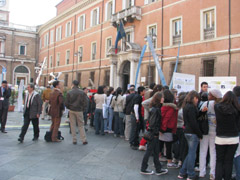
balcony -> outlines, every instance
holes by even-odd
[[[173,36],[173,40],[172,44],[175,45],[179,45],[177,44],[181,43],[181,34],[179,35],[175,35]]]
[[[215,36],[215,30],[213,26],[212,28],[210,28],[204,29],[204,38],[205,40],[209,39],[213,39]]]
[[[118,12],[113,15],[112,14],[111,22],[114,27],[117,27],[117,25],[121,19],[122,19],[127,22],[132,22],[135,20],[133,19],[140,20],[141,20],[141,7],[135,6],[133,6],[131,7]]]

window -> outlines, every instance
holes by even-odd
[[[48,44],[49,40],[49,33],[47,33],[46,35],[45,33],[44,40],[44,47],[48,46],[49,42]]]
[[[214,60],[204,60],[203,63],[203,76],[214,76]]]
[[[122,3],[123,10],[124,9],[126,9],[132,7],[130,6],[134,6],[134,1],[136,0],[123,0]]]
[[[78,80],[80,87],[81,85],[81,73],[80,71],[77,75],[77,82]]]
[[[82,62],[83,52],[83,47],[79,47],[78,50],[78,61],[79,63]]]
[[[78,18],[78,32],[80,32],[84,30],[85,30],[85,15],[86,14],[82,15],[79,17]]]
[[[104,81],[106,86],[109,86],[110,78],[110,70],[106,70],[105,72]]]
[[[126,35],[126,42],[131,42],[131,32],[127,32]]]
[[[99,7],[91,11],[91,27],[93,26],[97,26],[95,25],[99,24]]]
[[[149,4],[153,2],[156,2],[156,0],[144,0],[144,4]]]
[[[147,85],[149,85],[154,82],[155,82],[155,66],[154,65],[150,65],[150,69],[149,67],[149,64],[148,67],[148,72],[146,80],[147,78]],[[150,70],[150,73],[149,71]]]
[[[19,48],[19,54],[22,55],[26,55],[26,45],[20,45]]]
[[[69,64],[70,60],[70,50],[67,50],[66,53],[66,64]]]
[[[182,35],[182,22],[181,18],[177,18],[179,19],[170,20],[172,21],[172,33],[171,31],[172,35],[171,40],[172,42],[171,43],[172,45],[176,45],[180,43],[181,43]]]
[[[157,35],[156,31],[157,33],[156,29],[156,25],[152,25],[154,26],[150,26],[148,29],[148,33],[152,38],[153,47],[156,48],[157,46],[157,42],[156,39],[157,41],[156,36]]]
[[[67,37],[71,36],[71,21],[69,21],[66,25],[65,33],[65,37]]]
[[[91,48],[92,56],[92,60],[95,60],[96,58],[96,43],[94,43],[96,42],[92,43],[92,50]]]
[[[51,30],[50,33],[50,43],[51,45],[54,41],[54,30]]]
[[[39,49],[41,49],[42,45],[42,39],[40,39],[39,44]]]
[[[49,67],[52,68],[53,67],[52,56],[50,56]]]
[[[111,38],[107,38],[106,43],[106,57],[107,55],[107,54],[109,50],[112,46],[112,39]]]
[[[56,60],[56,66],[60,66],[60,53],[57,53]]]
[[[94,86],[95,75],[95,71],[91,72],[90,73],[90,77],[89,80],[90,78],[89,85],[90,86]],[[92,83],[93,83],[93,84],[92,85]]]
[[[106,21],[110,20],[112,16],[113,13],[114,15],[114,11],[115,7],[114,8],[115,4],[115,0],[111,1],[110,1],[106,4],[105,19]]]
[[[68,86],[68,74],[65,74],[64,81],[64,86]]]
[[[202,10],[201,11],[201,39],[204,40],[211,39],[216,37],[216,7],[212,7],[214,8],[210,8]]]
[[[60,41],[62,37],[62,28],[60,25],[56,30],[56,41]]]

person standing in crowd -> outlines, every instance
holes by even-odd
[[[1,128],[1,132],[4,133],[8,133],[5,130],[5,128],[7,120],[8,111],[9,105],[9,99],[11,95],[11,88],[8,87],[8,84],[6,80],[3,80],[2,82],[2,86],[0,88],[0,116]]]
[[[90,95],[90,105],[91,103],[90,108],[90,127],[94,127],[95,123],[94,122],[94,115],[96,107],[96,104],[94,98],[95,93],[93,93],[91,97]]]
[[[130,141],[130,145],[133,150],[137,150],[139,145],[139,138],[140,124],[143,120],[142,113],[141,114],[142,106],[142,96],[144,96],[145,91],[145,87],[141,86],[139,87],[138,88],[138,94],[135,95],[133,101],[133,107],[131,109],[131,123],[132,127],[131,128]]]
[[[43,105],[42,110],[42,118],[40,119],[44,120],[45,119],[46,109],[50,107],[48,107],[49,104],[50,94],[52,91],[50,87],[50,85],[48,85],[46,89],[43,91],[42,96]]]
[[[216,157],[217,159],[216,164],[216,168],[215,179],[218,180],[230,180],[232,175],[233,161],[235,153],[239,143],[239,125],[240,107],[238,103],[238,100],[236,96],[232,91],[228,91],[223,97],[222,101],[218,104],[215,104],[214,108],[216,116],[216,124],[217,122],[216,131],[216,137],[215,141],[216,147]]]
[[[238,145],[238,148],[236,152],[234,160],[234,164],[236,172],[236,180],[240,180],[240,145]],[[239,105],[240,105],[240,86],[235,86],[237,87],[234,87],[233,91],[236,96],[237,96]],[[239,123],[239,127],[238,125],[239,129],[239,139],[240,137],[240,120]]]
[[[21,132],[18,139],[19,142],[22,143],[24,139],[24,137],[26,133],[30,123],[30,121],[32,121],[34,136],[32,140],[34,141],[38,140],[39,136],[39,118],[41,113],[42,107],[42,101],[39,94],[35,91],[33,90],[35,89],[34,84],[29,84],[27,87],[28,92],[25,97],[25,101],[23,114],[24,118],[24,123],[22,127]]]
[[[61,119],[63,113],[64,107],[64,101],[63,96],[60,90],[60,88],[61,86],[59,81],[54,81],[53,84],[54,89],[53,90],[50,95],[50,98],[49,102],[50,106],[49,114],[51,117],[52,123],[50,129],[50,130],[52,133],[52,142],[60,142],[62,141],[57,138],[58,134],[58,130],[60,125]]]
[[[122,139],[124,136],[124,127],[123,118],[124,118],[121,114],[121,112],[123,116],[124,101],[124,97],[120,94],[122,94],[122,88],[118,87],[116,90],[115,97],[114,95],[113,99],[111,103],[111,107],[114,108],[114,136],[116,137],[120,136]]]
[[[159,133],[161,121],[161,107],[164,100],[162,95],[163,94],[159,92],[155,94],[152,99],[150,105],[151,110],[150,111],[149,124],[148,131],[153,135],[153,139],[149,141],[148,140],[148,145],[142,161],[141,169],[140,173],[143,174],[149,175],[155,173],[152,171],[147,170],[148,166],[148,161],[150,156],[153,155],[154,163],[156,170],[155,174],[158,175],[162,175],[167,173],[169,171],[166,169],[162,169],[161,164],[158,157],[159,153],[159,142],[158,137],[159,139]]]
[[[178,96],[178,101],[177,105],[178,111],[177,126],[177,130],[176,134],[177,138],[177,142],[175,142],[173,146],[174,158],[173,162],[176,163],[178,162],[178,167],[181,167],[182,163],[184,160],[187,154],[187,143],[186,139],[184,135],[184,127],[183,112],[182,105],[187,94],[186,92],[180,92]]]
[[[185,127],[185,135],[188,145],[188,153],[186,157],[180,170],[180,172],[178,176],[179,179],[187,178],[187,180],[195,180],[199,178],[196,174],[195,176],[194,166],[196,157],[196,153],[197,147],[199,143],[199,139],[202,139],[202,133],[200,130],[198,123],[197,124],[198,111],[197,107],[199,99],[199,95],[196,91],[193,91],[189,92],[184,101],[183,106],[183,116]]]
[[[105,88],[107,87],[103,86],[99,86],[98,89],[97,93],[94,96],[94,100],[96,104],[96,107],[94,115],[95,129],[95,134],[98,135],[99,133],[99,128],[100,130],[102,135],[105,135],[104,131],[104,127],[103,110],[103,104],[107,103],[106,102],[106,94],[104,94]]]
[[[135,96],[135,90],[134,88],[130,88],[129,90],[130,94],[126,96],[124,105],[125,103],[124,112],[126,117],[124,118],[126,119],[125,124],[125,140],[129,141],[130,137],[131,129],[131,113],[133,105],[133,100]]]
[[[84,86],[83,91],[86,95],[86,106],[83,107],[85,108],[83,114],[84,120],[84,124],[86,127],[87,124],[88,114],[90,111],[90,100],[88,96],[88,94],[89,90],[85,87]]]
[[[112,128],[113,114],[113,110],[111,106],[111,105],[113,98],[114,89],[113,87],[109,87],[109,88],[107,92],[107,99],[106,103],[107,107],[107,118],[103,121],[105,121],[104,124],[104,132],[111,133],[113,133]]]
[[[151,83],[148,90],[146,91],[144,96],[145,100],[149,99],[150,97],[151,92],[152,92],[154,87],[155,87],[156,84],[155,83]]]
[[[73,144],[77,144],[76,131],[75,129],[77,124],[80,134],[81,142],[82,140],[83,145],[85,145],[88,143],[86,137],[84,126],[84,118],[83,114],[86,109],[87,104],[88,104],[87,100],[87,96],[85,92],[80,89],[79,88],[79,82],[76,80],[75,79],[72,83],[72,88],[67,94],[65,105],[69,110],[69,116],[70,122],[71,132],[73,139]]]
[[[166,149],[166,153],[168,164],[167,162],[167,167],[170,168],[176,168],[178,167],[176,164],[172,163],[172,150],[173,134],[176,134],[177,126],[177,121],[178,111],[177,106],[173,103],[174,101],[174,96],[171,92],[171,91],[166,89],[166,90],[163,91],[164,99],[164,103],[162,107],[161,108],[162,119],[160,127],[160,134],[159,138],[160,142],[160,152],[162,152],[165,143]]]
[[[208,135],[203,135],[203,137],[201,141],[200,142],[200,153],[199,162],[200,160],[199,168],[200,170],[199,177],[205,177],[206,173],[206,161],[208,149],[209,147],[210,153],[210,180],[214,180],[215,178],[216,158],[215,140],[216,134],[216,118],[214,109],[214,105],[220,102],[222,98],[222,94],[220,90],[216,89],[211,89],[208,95],[208,101],[203,104],[200,110],[207,108],[208,123],[209,127]]]
[[[208,83],[206,82],[202,82],[201,85],[201,89],[199,95],[201,98],[201,94],[204,92],[208,92]]]

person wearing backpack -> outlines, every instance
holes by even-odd
[[[151,108],[149,113],[150,115],[148,119],[149,124],[148,128],[148,132],[151,133],[152,139],[153,140],[148,140],[148,144],[147,149],[145,153],[142,162],[140,174],[150,175],[154,173],[153,171],[147,170],[149,157],[153,154],[154,164],[156,170],[155,174],[158,175],[166,174],[169,171],[166,169],[162,169],[161,164],[158,157],[159,151],[159,139],[158,141],[160,127],[161,119],[161,107],[164,100],[163,97],[162,93],[158,92],[153,97],[150,103],[150,108]]]
[[[216,135],[216,118],[214,109],[214,105],[220,102],[222,95],[221,91],[217,89],[213,89],[209,91],[208,96],[208,101],[204,102],[202,105],[200,110],[205,109],[207,109],[208,124],[209,130],[208,129],[208,134],[204,134],[202,139],[200,142],[200,150],[199,163],[200,161],[199,168],[200,170],[199,177],[205,177],[206,173],[206,161],[208,149],[209,147],[210,153],[210,180],[214,180],[215,178],[216,157],[215,139]]]

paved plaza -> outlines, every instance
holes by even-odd
[[[30,125],[23,144],[18,143],[17,139],[20,132],[20,128],[22,124],[22,113],[14,112],[9,112],[9,115],[7,125],[7,134],[0,133],[0,180],[136,180],[153,180],[157,179],[168,180],[176,180],[179,169],[169,169],[169,173],[166,175],[158,176],[154,175],[146,176],[139,173],[142,159],[144,152],[131,150],[128,143],[124,139],[116,138],[111,134],[103,136],[101,135],[95,136],[93,128],[88,128],[87,136],[89,144],[84,146],[79,140],[77,145],[72,145],[72,138],[67,125],[65,122],[66,118],[62,118],[62,124],[60,129],[65,139],[60,143],[46,143],[43,138],[50,125],[50,121],[44,120],[40,120],[40,137],[39,141],[35,142],[32,141],[33,134],[32,125]],[[149,169],[155,170],[153,164],[152,158],[150,158],[149,165]],[[162,167],[166,167],[165,162]]]

